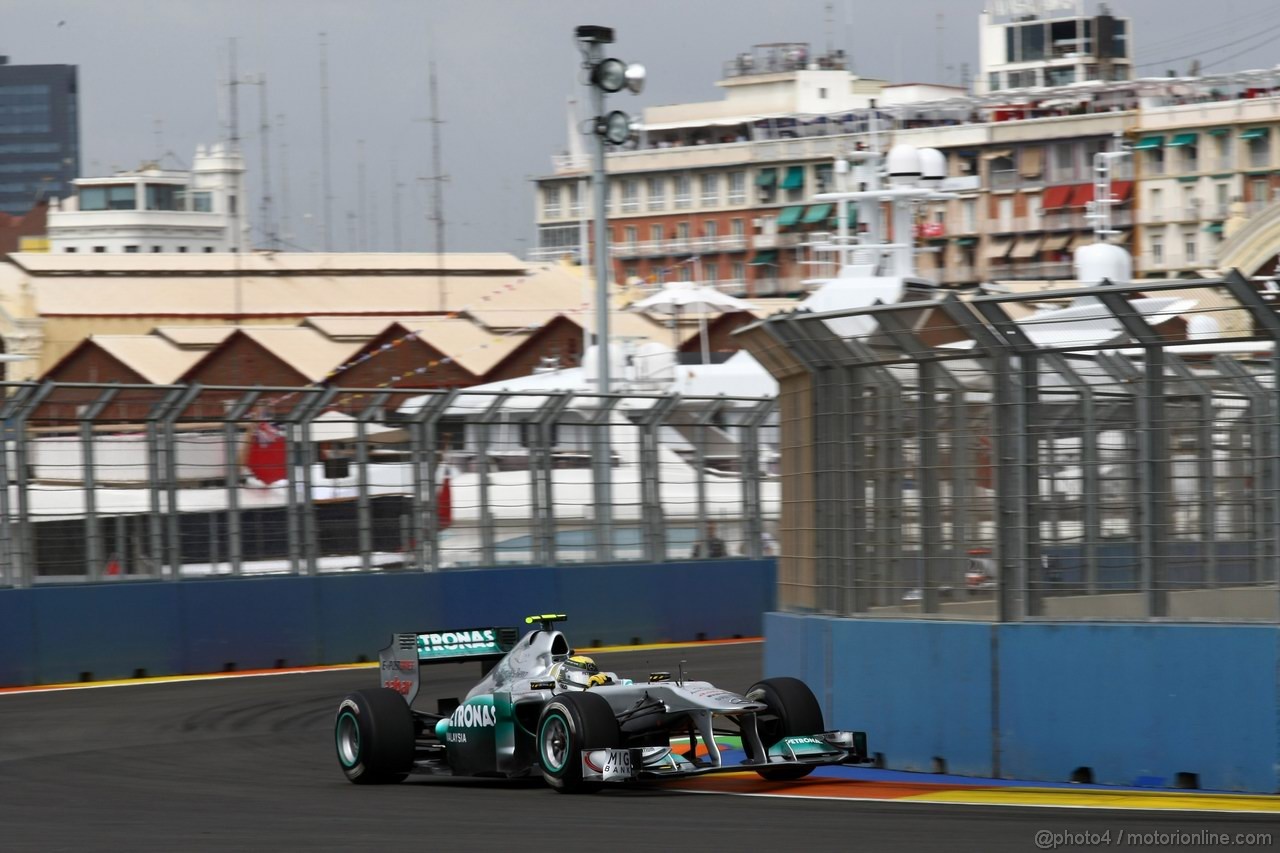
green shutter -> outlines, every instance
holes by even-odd
[[[1134,150],[1144,150],[1160,148],[1163,145],[1164,135],[1153,135],[1144,137],[1134,146]]]
[[[1198,140],[1198,133],[1188,132],[1190,133],[1182,133],[1175,135],[1168,145],[1168,147],[1174,147],[1193,146],[1197,144]]]
[[[1223,232],[1223,223],[1220,222],[1216,223],[1210,223],[1204,227],[1203,231],[1207,233],[1220,234]]]
[[[1229,135],[1230,130],[1226,128],[1215,128],[1207,131],[1208,135],[1217,137]]]
[[[776,265],[777,250],[763,250],[757,251],[748,264],[751,265]]]
[[[1270,134],[1268,128],[1262,127],[1256,127],[1248,129],[1241,133],[1240,138],[1246,140],[1265,138]]]
[[[801,215],[805,209],[803,205],[797,205],[784,208],[778,216],[776,221],[778,228],[794,226],[800,219]]]
[[[758,186],[763,187],[773,186],[777,178],[777,170],[773,168],[762,169],[758,174],[756,182]]]
[[[782,183],[780,188],[790,190],[803,188],[804,184],[804,166],[790,166]]]
[[[805,213],[801,221],[805,224],[813,224],[821,221],[829,217],[834,204],[828,203],[811,205]]]

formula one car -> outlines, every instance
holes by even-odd
[[[339,763],[348,780],[358,784],[396,783],[412,774],[505,777],[540,776],[557,791],[571,793],[598,791],[604,784],[680,778],[719,772],[752,770],[769,780],[797,780],[823,765],[868,763],[865,733],[824,730],[821,708],[807,685],[794,678],[765,678],[741,694],[656,671],[639,683],[599,669],[590,658],[575,654],[554,623],[566,620],[562,614],[530,616],[525,623],[537,626],[519,639],[516,628],[491,628],[394,634],[392,643],[380,653],[381,688],[354,692],[340,702],[334,724]],[[469,659],[497,662],[463,700],[441,700],[436,714],[414,708],[423,665]],[[744,760],[727,761],[726,736],[740,738]]]

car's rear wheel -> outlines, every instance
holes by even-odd
[[[785,737],[801,735],[815,735],[825,730],[821,708],[814,694],[804,682],[792,677],[776,677],[762,680],[751,687],[746,696],[767,704],[768,710],[757,717],[757,728],[766,751]],[[764,778],[773,781],[795,780],[811,774],[813,766],[783,765],[757,769],[757,773]]]
[[[588,793],[599,789],[601,784],[583,780],[582,750],[617,748],[621,740],[617,720],[608,702],[598,695],[584,692],[560,694],[546,704],[540,716],[536,740],[538,763],[546,782],[560,793]]]
[[[352,692],[340,704],[335,720],[335,742],[340,765],[347,778],[355,784],[384,784],[400,782],[406,777],[413,764],[415,735],[412,713],[401,695],[387,687]]]

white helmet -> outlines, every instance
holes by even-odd
[[[572,689],[585,690],[608,682],[608,677],[600,672],[598,667],[590,657],[575,654],[552,668],[551,673],[561,689]]]

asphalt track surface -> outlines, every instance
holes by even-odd
[[[389,787],[356,787],[344,781],[334,754],[331,718],[344,693],[377,683],[372,668],[301,674],[0,695],[0,851],[368,850],[429,851],[546,850],[933,850],[1034,851],[1036,832],[1272,832],[1280,844],[1280,822],[1275,816],[1131,812],[815,800],[686,793],[668,789],[614,790],[588,797],[561,796],[536,781],[426,779]],[[683,659],[689,675],[742,691],[760,675],[759,644],[617,653],[599,656],[600,663],[625,675],[677,669]],[[477,666],[470,664],[425,669],[423,674],[440,696],[461,695],[476,680]],[[1094,849],[1068,844],[1057,849]]]

